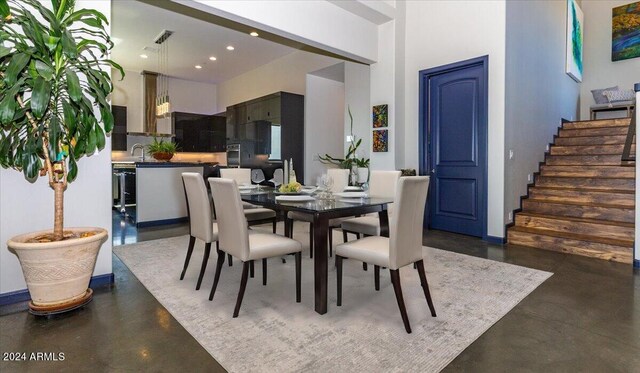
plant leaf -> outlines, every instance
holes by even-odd
[[[105,108],[101,108],[100,110],[101,114],[101,118],[104,125],[104,131],[107,133],[111,132],[113,129],[114,124],[114,120],[113,115],[111,111]]]
[[[100,150],[104,149],[106,140],[105,139],[105,134],[103,130],[100,126],[96,125],[95,127],[96,145],[97,149]]]
[[[77,75],[74,71],[67,69],[66,74],[67,82],[67,86],[69,91],[69,95],[74,102],[79,102],[83,98],[81,89],[79,79]]]
[[[77,53],[78,47],[73,37],[67,29],[62,35],[61,39],[62,43],[63,53],[70,59],[74,59],[77,57]]]
[[[53,67],[44,62],[40,60],[35,60],[35,67],[38,74],[46,80],[49,81],[53,78],[54,71]]]
[[[39,119],[43,117],[48,107],[50,98],[50,93],[51,87],[50,83],[41,77],[37,77],[34,82],[31,100],[31,110],[35,117]]]
[[[18,53],[13,55],[9,64],[6,71],[4,80],[7,85],[11,86],[16,83],[18,79],[21,72],[27,65],[30,59],[30,56],[24,53]]]
[[[8,5],[7,0],[0,0],[0,16],[1,18],[5,18],[10,15],[10,10]]]
[[[77,164],[74,155],[70,152],[68,159],[68,163],[67,180],[68,182],[72,182],[76,179],[78,170]]]

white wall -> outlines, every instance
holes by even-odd
[[[248,72],[218,84],[217,91],[217,106],[219,112],[224,111],[229,106],[277,92],[282,91],[305,95],[306,74],[340,62],[338,59],[302,51],[296,51]]]
[[[562,1],[507,1],[506,10],[506,146],[507,155],[505,166],[505,209],[507,214],[520,206],[520,196],[527,193],[528,176],[538,170],[538,163],[544,160],[544,154],[547,144],[552,142],[562,118],[570,120],[577,119],[580,85],[565,73],[566,13],[566,3]],[[509,149],[514,151],[514,159],[508,159]]]
[[[346,136],[350,134],[351,120],[348,113],[349,107],[353,118],[353,134],[358,139],[362,139],[362,142],[357,151],[357,158],[370,158],[372,117],[371,111],[370,90],[371,83],[370,72],[370,66],[351,62],[345,62],[345,109],[343,141],[344,155],[350,145],[346,141]]]
[[[640,161],[638,161],[638,156],[636,155],[636,159],[635,166],[636,176],[635,183],[636,187],[635,194],[635,207],[636,205],[635,214],[635,254],[634,259],[640,261],[640,197],[640,193],[638,189],[640,188]],[[640,121],[640,110],[636,110],[636,134],[638,134],[638,128]],[[636,91],[636,102],[640,102],[640,91]],[[639,152],[636,149],[636,154]]]
[[[489,55],[488,146],[489,151],[488,166],[488,235],[496,237],[504,237],[504,193],[505,89],[505,26],[506,6],[504,0],[495,1],[406,1],[405,60],[405,117],[403,123],[396,123],[396,128],[404,125],[403,131],[405,151],[403,166],[418,169],[418,102],[419,98],[418,79],[418,71],[485,55]]]
[[[174,78],[169,78],[169,93],[172,106],[171,111],[185,112],[201,114],[217,114],[217,85]],[[142,90],[143,78],[140,71],[126,70],[124,79],[120,80],[120,73],[114,70],[114,92],[112,96],[112,104],[127,107],[127,127],[129,132],[143,132],[143,94]],[[171,133],[170,119],[158,122],[158,133]]]
[[[618,85],[621,89],[633,89],[633,84],[640,82],[640,58],[629,59],[615,62],[611,61],[611,41],[612,8],[634,2],[630,0],[599,1],[584,1],[581,6],[584,13],[584,23],[583,80],[581,89],[580,114],[582,120],[589,119],[589,107],[595,103],[590,90]]]
[[[281,36],[335,53],[365,63],[370,63],[374,61],[377,55],[376,25],[368,21],[342,9],[335,5],[323,0],[289,1],[283,0],[260,1],[244,0],[172,0],[172,1],[245,24]]]
[[[28,183],[19,172],[1,168],[0,174],[0,293],[4,293],[26,289],[21,269],[16,256],[7,250],[6,241],[16,235],[39,230],[52,229],[53,223],[54,202],[53,191],[49,188],[47,178],[41,178],[34,184]],[[106,228],[110,237],[101,248],[93,275],[107,274],[112,272],[111,213],[111,171],[110,138],[107,138],[105,149],[98,154],[80,159],[78,163],[78,176],[75,182],[69,184],[65,196],[65,227],[83,227],[92,226]],[[98,10],[110,18],[110,2],[79,0],[75,8],[90,8]]]
[[[369,116],[368,132],[367,136],[370,140],[370,157],[371,161],[370,168],[376,170],[392,170],[396,169],[396,164],[395,155],[398,149],[402,149],[402,146],[395,143],[395,137],[396,109],[398,104],[395,100],[395,83],[396,79],[395,72],[395,63],[396,55],[389,52],[396,50],[395,45],[395,35],[396,21],[391,21],[378,26],[378,39],[379,43],[377,63],[370,65],[370,112],[373,106],[384,104],[388,104],[388,118],[389,150],[388,152],[373,152],[372,133],[372,117],[371,112]]]
[[[326,166],[318,161],[316,155],[330,154],[335,156],[343,154],[343,142],[345,102],[345,90],[344,83],[309,74],[306,77],[305,112],[305,184],[315,184],[318,176],[326,172]]]

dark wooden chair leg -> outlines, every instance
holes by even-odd
[[[251,262],[244,262],[243,264],[243,268],[241,282],[239,291],[236,304],[233,315],[233,318],[236,318],[238,316],[241,305],[246,287],[248,278],[250,263]]]
[[[343,263],[343,259],[340,255],[336,255],[336,264],[337,270],[336,268],[337,276],[337,306],[341,306],[342,302],[342,275]]]
[[[293,238],[294,220],[292,219],[288,219],[289,223],[289,238]]]
[[[254,262],[252,259],[250,262],[249,260],[250,266],[250,277],[253,278],[254,278],[255,274],[254,271]]]
[[[263,285],[266,286],[267,284],[267,259],[263,257],[262,262],[263,282]]]
[[[433,304],[429,289],[424,267],[423,259],[415,263],[418,269],[419,274],[425,297],[429,307],[432,317],[436,317],[436,313],[435,308]]]
[[[367,263],[363,262],[362,265],[363,270],[366,271],[368,270],[368,266]]]
[[[233,263],[233,259],[231,255],[232,254],[227,254],[228,259],[228,263],[229,267],[232,267]]]
[[[409,321],[406,309],[403,298],[401,286],[399,270],[390,270],[391,279],[396,297],[398,305],[405,328],[406,332],[410,334],[411,330]]]
[[[343,231],[343,241],[345,244],[348,240],[347,232],[344,229]]]
[[[216,270],[213,284],[209,297],[210,302],[213,298],[216,291],[220,276],[223,266],[225,257],[225,253],[221,251],[218,250],[218,256],[216,266]]]
[[[332,251],[333,233],[333,228],[330,227],[328,231],[329,250],[329,257],[332,257]]]
[[[360,233],[355,233],[356,237],[356,239],[360,239],[361,237],[360,238]]]
[[[187,253],[184,264],[182,272],[180,276],[180,280],[184,280],[183,279],[186,273],[187,268],[191,258],[195,244],[196,239],[194,236],[190,236]]]
[[[296,252],[295,255],[296,277],[296,302],[299,303],[301,302],[301,252]]]
[[[210,255],[211,243],[206,243],[205,246],[205,250],[202,264],[196,287],[196,291],[200,289],[201,285],[204,275],[208,261]]]
[[[277,228],[277,218],[274,218],[272,224],[272,228],[273,234],[276,234]]]
[[[313,258],[314,244],[314,230],[313,223],[310,223],[310,228],[309,232],[310,232],[309,236],[310,258]]]
[[[376,265],[374,265],[374,278],[375,290],[378,291],[380,290],[380,266]]]

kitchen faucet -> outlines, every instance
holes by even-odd
[[[145,149],[144,145],[140,144],[141,143],[137,143],[133,145],[131,149],[131,156],[134,156],[134,153],[137,148],[141,149],[142,153],[141,157],[140,158],[143,163],[145,160]]]

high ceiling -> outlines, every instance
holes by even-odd
[[[177,78],[210,83],[220,83],[295,51],[293,48],[210,23],[133,0],[112,1],[112,36],[116,45],[112,52],[112,58],[127,70],[140,71],[144,70],[158,71],[157,53],[143,49],[146,47],[157,48],[153,41],[164,29],[175,32],[169,39],[169,75]],[[236,49],[230,52],[225,48],[230,44]],[[210,56],[217,57],[216,61],[209,61]],[[140,54],[146,54],[148,59],[141,58]],[[202,69],[196,69],[194,65],[201,65]]]

